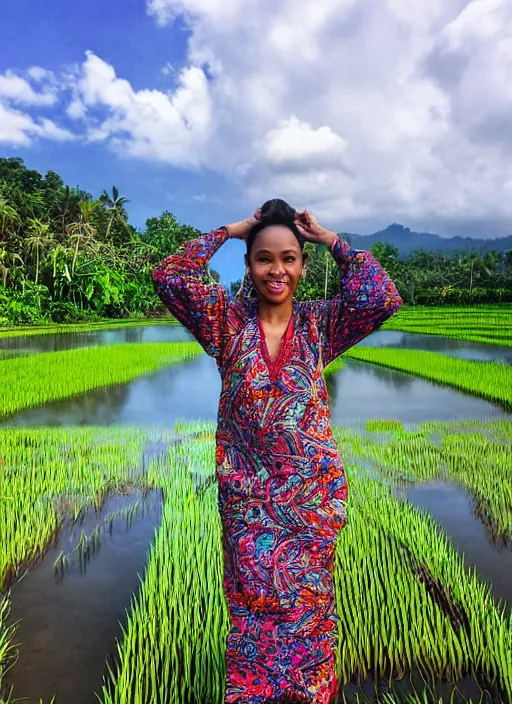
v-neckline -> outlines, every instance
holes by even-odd
[[[276,376],[281,366],[292,336],[293,332],[295,314],[295,310],[293,306],[292,312],[285,331],[281,339],[279,351],[274,361],[271,359],[268,348],[265,332],[263,328],[261,318],[258,309],[256,309],[256,319],[260,337],[259,344],[261,352],[270,375],[272,377]]]

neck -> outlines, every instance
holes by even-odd
[[[260,295],[258,302],[258,312],[261,319],[262,320],[272,325],[277,325],[288,322],[293,312],[293,300],[291,297],[282,303],[275,305],[265,301]]]

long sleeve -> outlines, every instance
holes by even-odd
[[[222,286],[216,283],[205,283],[204,278],[206,265],[212,256],[228,238],[227,229],[219,228],[185,243],[173,254],[162,261],[152,272],[155,289],[164,304],[169,310],[194,336],[210,356],[219,359],[222,353],[222,332],[225,315],[227,295]]]
[[[341,282],[341,290],[333,299],[314,301],[312,313],[316,316],[322,344],[322,361],[325,366],[351,347],[359,342],[379,327],[399,309],[403,302],[393,281],[370,252],[363,250],[355,250],[344,240],[338,237],[330,247],[331,253],[340,270]]]

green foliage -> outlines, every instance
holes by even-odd
[[[198,235],[198,231],[187,225],[180,225],[172,213],[165,211],[160,217],[148,220],[145,232],[140,233],[129,223],[125,206],[128,201],[115,186],[108,193],[105,189],[97,200],[80,189],[67,187],[56,173],[48,172],[44,177],[36,171],[27,169],[21,158],[3,159],[0,163],[0,325],[14,325],[88,321],[103,317],[127,317],[163,311],[162,305],[154,289],[151,273],[155,265],[187,240]],[[218,272],[210,271],[209,279],[219,281]]]
[[[140,234],[141,241],[147,244],[151,249],[155,264],[176,250],[187,241],[196,237],[201,233],[198,230],[188,225],[180,225],[174,215],[166,209],[158,218],[151,218],[146,221],[146,231]]]
[[[164,310],[154,290],[151,274],[152,268],[184,243],[200,234],[196,228],[179,222],[168,209],[158,217],[148,218],[144,232],[139,232],[129,223],[126,208],[128,200],[115,186],[102,192],[97,199],[79,188],[66,185],[57,173],[50,171],[43,175],[26,167],[21,158],[0,158],[0,284],[3,288],[0,297],[0,323],[13,325],[68,321],[90,320],[96,317],[128,317],[135,314],[149,314]],[[392,278],[406,304],[414,305],[461,304],[512,301],[512,252],[487,252],[482,258],[475,252],[456,252],[448,256],[440,252],[417,250],[406,260],[400,259],[397,249],[386,242],[377,242],[370,250]],[[305,250],[309,257],[306,277],[299,285],[296,295],[299,300],[332,298],[340,290],[339,272],[326,248],[307,244]],[[216,271],[205,271],[205,280],[218,282],[220,278]],[[233,282],[231,292],[236,293],[240,282]],[[350,242],[350,236],[342,234],[345,239]]]

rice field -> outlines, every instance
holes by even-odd
[[[450,357],[436,352],[402,349],[362,347],[352,347],[343,356],[395,369],[424,378],[437,383],[448,385],[488,400],[499,403],[508,409],[512,409],[512,371],[509,365],[497,362],[485,362],[464,360]]]
[[[438,335],[488,344],[512,346],[512,304],[499,304],[467,307],[449,306],[436,307],[432,306],[420,306],[414,307],[404,306],[383,325],[383,329],[398,330],[427,334]]]
[[[345,462],[350,490],[349,521],[337,546],[335,581],[341,621],[337,668],[346,692],[372,680],[380,685],[380,702],[407,701],[393,694],[393,688],[416,671],[428,683],[413,701],[436,701],[433,683],[443,680],[458,682],[468,675],[498,703],[512,700],[512,619],[506,615],[503,604],[495,604],[488,585],[464,567],[462,559],[433,519],[396,495],[394,489],[405,482],[424,481],[446,472],[472,492],[489,492],[488,509],[504,531],[510,528],[510,482],[503,488],[501,477],[509,476],[512,423],[425,424],[415,432],[385,421],[360,429],[336,428],[336,439]],[[134,428],[0,429],[3,484],[0,511],[3,536],[0,546],[0,572],[3,591],[0,613],[4,617],[9,603],[9,585],[36,564],[66,520],[75,520],[91,507],[100,507],[108,494],[135,487],[160,488],[164,496],[163,516],[150,551],[139,593],[134,596],[118,645],[115,663],[106,673],[99,699],[104,704],[222,702],[224,674],[224,641],[229,624],[222,592],[221,526],[217,508],[214,456],[214,423],[182,424],[167,432]],[[4,670],[13,660],[9,647],[17,637],[3,626],[0,644]],[[151,456],[144,450],[158,440],[166,445],[165,453]],[[489,464],[502,473],[489,478]],[[471,472],[467,472],[467,457],[472,457]]]
[[[73,332],[83,332],[130,327],[137,327],[150,325],[179,325],[179,323],[171,314],[163,316],[151,318],[121,319],[105,319],[97,322],[43,325],[39,326],[33,325],[21,326],[13,328],[5,327],[0,327],[0,338],[22,337],[26,336]]]
[[[92,389],[122,384],[171,364],[175,364],[198,355],[203,351],[197,342],[158,342],[156,343],[128,343],[52,352],[36,355],[2,360],[0,367],[0,418],[24,409],[79,395]]]
[[[412,429],[386,417],[355,426],[333,428],[349,483],[348,523],[338,541],[334,575],[340,621],[336,666],[341,685],[338,702],[433,703],[449,701],[506,704],[512,700],[512,604],[495,600],[491,584],[466,564],[450,537],[433,517],[407,500],[406,488],[436,481],[452,482],[470,499],[475,518],[492,538],[494,549],[512,550],[512,420],[425,422]],[[163,496],[162,518],[149,549],[139,588],[128,605],[114,652],[105,652],[104,680],[95,697],[100,704],[222,704],[225,678],[224,650],[229,621],[222,590],[222,551],[215,468],[215,422],[178,422],[170,429],[115,426],[0,428],[0,704],[12,704],[24,693],[11,690],[9,677],[23,648],[9,614],[16,584],[36,569],[67,526],[102,508],[109,497],[128,492],[158,490]],[[195,342],[130,343],[46,353],[14,359],[0,359],[0,418],[26,408],[81,394],[91,389],[122,384],[171,364],[196,357],[202,351]],[[512,368],[495,362],[471,362],[430,352],[353,347],[345,356],[403,371],[486,398],[512,410]],[[471,309],[466,339],[507,344],[512,306]],[[418,331],[458,336],[462,318],[428,308],[429,320],[405,312],[402,322]],[[81,537],[75,549],[92,561],[101,537],[97,531]],[[64,574],[71,550],[59,556],[54,565],[56,574]],[[345,362],[342,357],[325,369],[326,376],[342,369]],[[137,509],[130,509],[130,520],[137,521]],[[30,704],[52,704],[51,697]],[[69,704],[57,696],[53,704]]]

